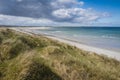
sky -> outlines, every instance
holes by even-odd
[[[10,25],[27,26],[120,26],[120,0],[0,0],[0,25]]]

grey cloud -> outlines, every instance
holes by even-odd
[[[37,18],[46,17],[50,17],[46,15],[48,15],[49,12],[50,14],[52,10],[49,3],[50,3],[50,0],[24,0],[20,1],[16,0],[0,0],[0,3],[3,5],[0,5],[1,8],[3,8],[0,12],[1,14],[5,14],[9,15],[18,16],[30,17]]]
[[[102,15],[88,9],[78,8],[78,6],[83,6],[84,4],[84,2],[82,1],[78,2],[78,0],[0,0],[0,14],[9,15],[13,16],[26,17],[40,19],[42,18],[52,20],[50,21],[63,22],[76,22],[81,23],[79,22],[84,22],[97,21],[95,20],[99,19],[103,17],[106,17],[106,14],[104,14]]]

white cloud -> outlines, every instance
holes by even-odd
[[[106,17],[107,15],[109,18],[110,14],[107,12],[104,12],[102,15]]]
[[[64,9],[61,9],[57,10],[52,13],[53,15],[54,16],[58,18],[64,18],[62,19],[67,18],[71,18],[71,15],[70,15],[68,10]]]
[[[68,8],[78,6],[83,6],[84,4],[84,2],[83,1],[79,1],[79,2],[76,0],[57,0],[55,1],[54,1],[50,3],[53,8]]]
[[[85,3],[82,1],[78,2],[77,0],[57,0],[56,3],[60,3],[64,4],[65,3],[70,3],[68,4],[72,3],[76,5],[76,4],[83,5]]]
[[[84,5],[84,2],[82,1],[81,0],[78,4],[82,6]]]
[[[76,8],[70,8],[68,9],[59,9],[53,12],[52,15],[59,19],[59,18],[65,20],[63,19],[67,20],[66,19],[68,20],[71,19],[71,22],[86,23],[84,22],[88,23],[93,21],[93,22],[99,19],[100,18],[105,17],[108,15],[105,13],[100,13],[96,12],[91,9]]]
[[[0,24],[14,25],[48,25],[46,24],[50,25],[48,24],[53,24],[54,22],[50,20],[46,19],[41,19],[43,18],[37,19],[25,17],[12,16],[0,14]]]
[[[56,9],[54,10],[53,10],[52,14],[56,21],[61,21],[65,22],[64,21],[68,22],[83,23],[89,23],[97,21],[97,20],[108,16],[109,15],[108,13],[104,13],[103,11],[103,13],[95,11],[91,8],[86,8],[88,9],[81,7],[80,6],[83,6],[84,4],[84,2],[83,1],[73,0],[57,0],[51,3],[51,5]],[[77,6],[79,5],[79,7]]]
[[[17,0],[17,2],[22,2],[24,0]]]

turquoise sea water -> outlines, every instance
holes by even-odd
[[[100,48],[111,49],[109,50],[119,51],[120,53],[120,27],[50,27],[50,28],[39,30],[40,29],[34,30],[34,31],[38,33],[43,33],[45,34],[57,36],[57,37],[69,39],[75,41],[88,45]]]

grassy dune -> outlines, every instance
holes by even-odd
[[[0,80],[120,80],[120,62],[116,60],[111,58],[107,58],[106,56],[98,55],[94,53],[89,52],[78,49],[76,47],[67,45],[67,44],[52,40],[43,36],[32,35],[28,35],[23,33],[17,32],[9,29],[1,28],[0,31]]]

